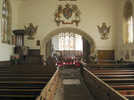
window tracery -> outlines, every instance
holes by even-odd
[[[10,30],[11,32],[10,28],[10,23],[11,25],[10,20],[11,19],[9,14],[10,14],[9,8],[9,4],[8,0],[3,0],[2,5],[2,19],[1,23],[2,29],[2,42],[5,43],[10,43],[11,39],[11,33]]]
[[[123,26],[123,40],[125,44],[132,43],[134,42],[134,35],[133,22],[133,6],[130,0],[126,0],[128,1],[126,2],[124,8],[124,12],[123,17],[124,15]]]

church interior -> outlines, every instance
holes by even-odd
[[[134,100],[134,0],[0,0],[0,100]]]

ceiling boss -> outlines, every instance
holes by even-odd
[[[58,27],[61,23],[64,24],[74,24],[75,23],[77,27],[80,21],[80,11],[78,7],[76,6],[78,5],[72,5],[67,3],[67,4],[63,6],[64,5],[59,5],[56,11],[55,16],[55,21]]]

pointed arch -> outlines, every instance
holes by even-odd
[[[4,43],[8,43],[8,45],[11,41],[11,18],[12,20],[11,15],[11,8],[9,0],[3,0],[2,3],[2,22],[1,20],[2,24],[2,42]]]
[[[129,0],[127,0],[125,3],[123,13],[123,40],[124,44],[133,43],[134,41],[134,33],[133,30],[134,32],[133,25],[133,5],[131,1]]]
[[[127,0],[125,3],[124,8],[124,12],[123,13],[124,17],[126,20],[130,18],[133,14],[133,5],[131,1],[129,0]]]

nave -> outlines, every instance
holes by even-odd
[[[61,100],[78,98],[80,99],[107,100],[134,100],[134,77],[133,64],[122,63],[123,61],[125,62],[129,61],[134,63],[134,25],[133,27],[134,19],[134,0],[0,0],[0,100],[59,100],[61,96]],[[62,76],[62,72],[61,68],[64,67],[64,64],[71,64],[74,68],[77,63],[77,67],[76,69],[80,71],[78,76],[82,76],[69,80],[73,84],[80,84],[76,86],[63,87],[68,80],[64,79]],[[82,64],[74,58],[78,58],[85,63],[90,63],[82,65]],[[60,96],[56,93],[61,90],[63,90]],[[50,57],[64,58],[62,59],[54,59]],[[38,55],[31,55],[31,51],[35,54],[38,53]],[[61,65],[59,69],[54,65]],[[74,73],[73,71],[70,75]],[[72,62],[72,58],[74,59]]]
[[[59,96],[63,96],[61,100],[75,100],[77,97],[77,100],[82,100],[85,98],[84,100],[103,100],[106,98],[108,98],[104,100],[110,100],[112,99],[117,100],[133,100],[134,98],[134,79],[133,81],[134,73],[134,69],[132,64],[91,64],[81,65],[80,67],[73,65],[68,65],[65,67],[63,66],[58,69],[55,73],[58,71],[59,75],[58,76],[60,81],[56,81],[54,80],[53,86],[50,82],[55,78],[52,77],[57,77],[56,75],[51,72],[50,74],[48,69],[44,66],[40,64],[29,64],[9,65],[1,64],[0,67],[1,71],[0,76],[0,93],[1,91],[0,98],[3,100],[38,100],[37,97],[41,97],[40,100],[44,100],[43,98],[48,98],[45,100],[51,100],[47,97],[49,93],[53,92],[49,96],[53,97],[53,100],[56,100],[62,97],[57,97],[57,95]],[[42,90],[49,87],[47,86],[50,84],[50,87],[49,85],[50,91],[52,86],[56,89],[53,89],[48,93]],[[59,92],[56,92],[60,90],[63,90]],[[45,93],[45,97],[43,96]]]
[[[50,94],[46,95],[45,90],[47,89],[44,89],[44,94],[42,91],[42,95],[38,98],[43,98],[41,100],[45,99],[50,100],[49,98],[52,97],[53,99],[54,100],[68,100],[66,99],[73,100],[83,100],[83,98],[85,98],[84,100],[113,100],[111,99],[118,100],[133,100],[134,98],[134,94],[133,82],[134,84],[133,75],[133,71],[132,64],[88,64],[85,66],[84,64],[83,68],[81,67],[79,71],[80,71],[80,75],[76,74],[76,71],[78,71],[77,67],[74,72],[68,71],[73,69],[70,66],[69,65],[67,69],[63,67],[61,73],[59,69],[59,71],[60,75],[58,75],[59,79],[62,79],[61,86],[61,92],[60,89],[57,89],[56,94],[58,94],[58,96],[64,96],[62,97],[53,96],[53,92],[54,92],[55,95],[55,91],[50,91],[52,92]],[[85,91],[88,91],[85,93],[82,89],[77,91],[78,88],[74,88],[77,87],[79,82],[85,86],[86,87]],[[74,77],[75,75],[81,76],[82,80],[83,81],[78,82],[78,77]],[[73,78],[74,79],[69,81],[70,77],[69,79],[68,76],[73,76]],[[68,86],[65,85],[65,79],[67,79],[66,81],[68,85]],[[90,96],[85,96],[88,92]],[[65,75],[65,77],[63,78],[59,78],[62,77]],[[72,88],[70,90],[69,87],[71,87],[72,86]],[[67,72],[66,74],[66,70],[68,70]],[[51,85],[49,88],[51,89]],[[59,99],[55,99],[55,97],[57,98]],[[83,93],[86,94],[84,95],[83,94]],[[75,67],[77,66],[72,66]],[[76,81],[77,79],[77,83]],[[73,86],[71,85],[73,84]],[[66,88],[67,86],[68,88]],[[36,99],[38,100],[40,99]]]

